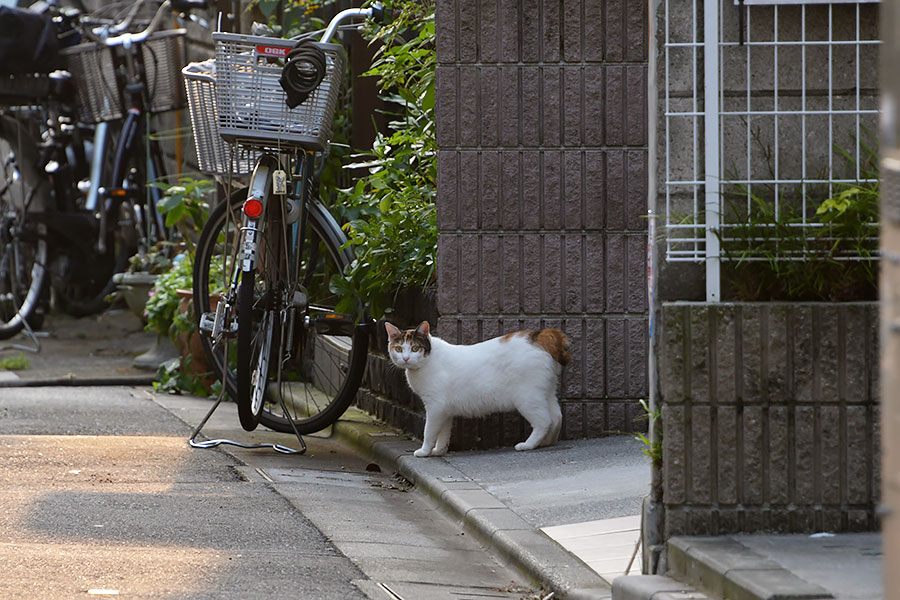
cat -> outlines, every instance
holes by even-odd
[[[430,335],[430,324],[424,320],[417,328],[404,331],[389,323],[385,323],[388,340],[388,352],[393,364],[404,370],[409,387],[423,400],[426,416],[422,447],[413,453],[417,457],[445,455],[449,446],[453,416],[477,417],[514,408],[531,424],[532,432],[526,440],[515,445],[515,450],[522,451],[555,444],[558,439],[563,418],[556,394],[561,368],[570,362],[569,341],[564,333],[556,329],[545,329],[538,331],[518,331],[472,345],[455,345]]]

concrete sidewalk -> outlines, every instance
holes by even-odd
[[[595,440],[562,441],[556,447],[520,453],[508,449],[455,453],[439,458],[418,459],[410,455],[419,443],[392,436],[365,415],[351,412],[334,426],[335,432],[426,490],[504,556],[556,592],[556,597],[628,600],[723,599],[758,600],[831,598],[851,600],[876,600],[883,597],[880,534],[746,535],[672,539],[669,543],[670,576],[640,576],[640,553],[631,566],[630,575],[623,577],[633,555],[639,535],[641,499],[649,489],[649,466],[631,438],[611,437]]]
[[[345,438],[384,467],[396,471],[440,501],[447,511],[474,531],[484,542],[561,597],[601,599],[611,597],[610,583],[631,565],[631,572],[640,573],[639,554],[632,564],[639,536],[640,504],[649,487],[649,464],[634,439],[618,436],[592,440],[563,441],[553,447],[522,453],[509,449],[452,453],[442,457],[416,458],[411,454],[420,444],[401,434],[395,434],[359,411],[351,410],[333,428],[334,434]]]
[[[670,574],[677,578],[656,576],[630,576],[617,579],[613,585],[613,598],[617,600],[661,600],[719,598],[766,600],[820,599],[831,598],[846,600],[877,600],[883,598],[881,543],[880,533],[851,533],[834,535],[825,533],[809,535],[745,535],[673,538],[667,543]]]
[[[669,564],[678,580],[659,576],[622,576],[630,566],[630,573],[640,573],[640,552],[635,553],[638,536],[641,499],[649,492],[650,466],[638,443],[626,435],[593,440],[561,441],[557,446],[521,453],[508,448],[487,451],[451,453],[445,457],[415,458],[411,453],[420,445],[407,436],[375,422],[370,416],[352,408],[329,430],[316,435],[336,435],[379,464],[383,471],[398,473],[433,497],[442,507],[506,560],[555,593],[553,598],[596,599],[738,598],[742,599],[839,598],[869,600],[881,597],[881,558],[879,534],[827,536],[736,536],[674,539],[669,544]],[[40,354],[27,354],[32,368],[17,374],[7,374],[5,386],[17,383],[61,385],[101,379],[113,382],[118,378],[133,385],[135,378],[148,376],[131,368],[132,358],[152,345],[153,337],[142,330],[135,316],[114,312],[81,321],[58,316],[47,322],[53,333],[42,341]],[[242,432],[235,418],[233,440],[258,436]],[[292,436],[266,433],[266,438],[278,437],[291,446]],[[297,457],[295,469],[304,469],[303,457]],[[210,401],[197,399],[200,409]],[[1,359],[11,351],[0,351]]]

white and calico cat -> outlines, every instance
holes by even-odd
[[[561,428],[562,416],[556,394],[561,370],[570,360],[568,338],[560,330],[519,331],[472,345],[455,345],[430,335],[429,323],[425,320],[415,329],[404,331],[389,323],[384,323],[389,338],[388,351],[393,364],[404,370],[409,386],[423,401],[426,411],[423,446],[413,453],[418,457],[445,455],[449,445],[453,416],[478,417],[497,412],[515,409],[531,424],[532,432],[526,440],[515,445],[517,451],[555,444]]]

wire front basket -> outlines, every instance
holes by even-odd
[[[67,70],[71,72],[76,83],[80,117],[87,122],[100,122],[120,119],[124,114],[124,104],[122,92],[116,78],[116,61],[112,52],[128,52],[120,47],[110,49],[98,42],[88,42],[59,51],[65,61]],[[185,61],[184,41],[186,30],[176,29],[154,33],[145,42],[141,43],[136,57],[143,65],[146,75],[147,93],[151,103],[146,109],[151,113],[159,113],[184,107],[185,101],[180,74],[181,66]]]
[[[216,105],[216,64],[214,59],[192,63],[182,69],[199,170],[203,173],[226,177],[230,175],[238,177],[251,173],[259,153],[239,147],[232,161],[232,149],[237,146],[225,142],[219,133],[218,111]]]
[[[225,33],[214,33],[213,38],[216,43],[217,87],[219,131],[224,139],[251,146],[280,149],[291,146],[320,151],[326,148],[331,134],[332,122],[343,74],[343,48],[336,44],[315,44],[326,54],[325,78],[303,103],[291,110],[285,103],[285,94],[279,82],[286,54],[297,44],[293,40]]]

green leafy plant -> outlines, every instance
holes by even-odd
[[[434,39],[434,5],[432,1],[396,0],[385,4],[395,17],[388,25],[368,24],[367,37],[379,44],[369,76],[377,77],[383,100],[393,107],[387,133],[378,133],[371,151],[355,155],[357,162],[347,165],[348,169],[366,168],[369,172],[351,188],[344,190],[336,207],[345,223],[344,228],[357,257],[344,274],[332,277],[331,290],[343,297],[342,306],[361,299],[369,304],[373,316],[378,317],[389,311],[398,291],[407,286],[427,287],[434,282],[437,233],[434,201],[436,186],[436,148],[434,122],[434,73],[436,62]]]
[[[876,299],[877,294],[877,256],[879,228],[877,153],[864,145],[865,157],[860,167],[860,181],[847,184],[832,183],[830,195],[818,201],[807,195],[805,204],[816,209],[806,214],[802,213],[803,199],[800,193],[789,194],[782,192],[776,204],[774,194],[757,193],[742,185],[731,186],[725,194],[727,212],[724,227],[718,233],[726,262],[723,274],[737,300],[847,301]],[[855,163],[850,154],[838,149],[853,167]]]
[[[287,38],[324,27],[325,23],[317,14],[323,7],[334,4],[334,0],[252,0],[248,6],[247,11],[256,11],[265,19],[265,23],[272,29],[274,35],[278,37]]]
[[[165,273],[159,276],[155,282],[145,307],[145,315],[147,322],[147,328],[168,337],[178,346],[189,345],[191,336],[197,331],[197,325],[190,298],[184,297],[180,290],[192,290],[192,260],[187,254],[180,254],[173,259],[172,267]],[[193,360],[189,351],[184,353],[183,358],[176,358],[160,366],[157,373],[157,379],[154,383],[154,389],[171,393],[187,392],[196,395],[207,395],[211,391],[204,379],[207,373],[197,373],[193,367]]]
[[[642,444],[642,452],[649,457],[655,467],[661,467],[663,454],[662,449],[662,423],[660,420],[661,414],[659,410],[652,410],[645,398],[638,401],[646,413],[637,419],[648,420],[656,429],[657,433],[656,440],[651,441],[648,436],[640,432],[637,432],[634,439]]]
[[[166,272],[160,275],[155,282],[145,307],[145,316],[147,320],[147,329],[155,331],[160,334],[171,337],[177,332],[171,330],[176,321],[181,298],[176,290],[183,289],[191,290],[192,286],[192,260],[186,255],[182,254],[175,257],[171,268]]]
[[[217,395],[221,389],[221,382],[217,381],[210,387],[190,369],[193,359],[190,355],[183,359],[175,358],[160,365],[156,374],[156,379],[153,383],[154,391],[175,394],[179,394],[183,392],[198,396]]]
[[[7,370],[11,371],[26,370],[30,368],[30,363],[23,353],[19,353],[18,355],[6,357],[0,360],[0,370]]]
[[[147,250],[141,250],[136,254],[129,258],[129,263],[128,272],[144,272],[152,274],[160,274],[168,271],[172,264],[173,247],[176,245],[170,242],[161,241],[156,244]]]
[[[177,231],[179,240],[192,257],[200,231],[208,218],[209,208],[208,199],[215,190],[215,183],[209,180],[183,177],[174,185],[158,182],[152,184],[163,191],[163,195],[157,205],[159,212],[165,216],[165,223],[167,227],[173,227]]]

